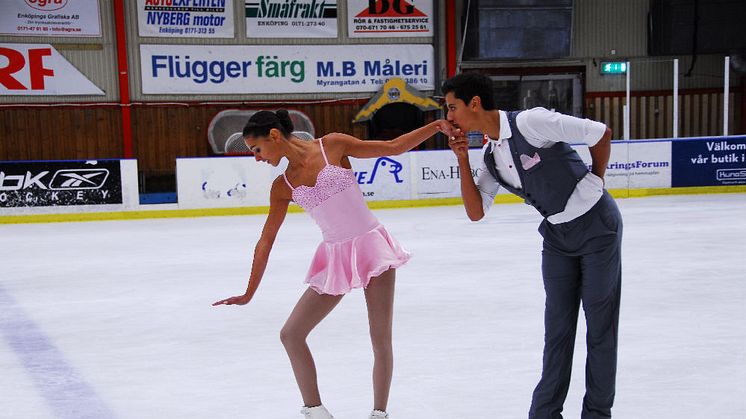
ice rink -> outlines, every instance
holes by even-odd
[[[213,301],[243,292],[264,216],[221,217],[0,226],[0,417],[9,419],[80,418],[230,418],[269,419],[300,418],[301,401],[278,332],[303,289],[302,280],[321,233],[307,214],[290,214],[279,234],[264,279],[254,300],[245,307],[211,307]],[[389,410],[393,419],[474,419],[525,418],[541,366],[544,298],[540,270],[539,216],[524,204],[496,205],[482,222],[470,223],[459,206],[375,211],[376,215],[415,257],[397,273],[394,336],[396,363]],[[618,199],[624,219],[623,283],[617,394],[613,417],[632,419],[743,419],[746,415],[746,194],[726,194]],[[366,419],[372,404],[370,377],[372,362],[363,294],[355,291],[311,335],[310,344],[316,358],[323,401],[338,419]],[[574,375],[565,408],[565,418],[579,418],[584,381],[584,319],[581,314],[576,349]]]

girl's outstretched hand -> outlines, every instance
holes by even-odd
[[[251,300],[251,296],[244,294],[245,295],[235,296],[225,299],[218,301],[212,304],[212,306],[227,305],[245,305]]]
[[[451,123],[443,119],[435,121],[439,131],[450,138],[451,137],[459,137],[464,135],[459,128],[454,127]]]

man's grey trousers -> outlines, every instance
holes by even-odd
[[[586,393],[583,400],[582,419],[610,418],[615,392],[617,357],[619,310],[621,289],[621,254],[622,218],[614,199],[604,190],[604,195],[594,207],[585,214],[569,222],[554,225],[544,220],[538,229],[544,238],[542,257],[542,272],[546,295],[545,312],[545,339],[542,376],[534,391],[529,415],[529,419],[560,419],[563,406],[569,387],[579,306],[582,301],[587,326]]]

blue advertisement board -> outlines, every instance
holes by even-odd
[[[672,187],[741,185],[746,184],[746,136],[733,136],[729,137],[717,137],[685,139],[672,141]]]

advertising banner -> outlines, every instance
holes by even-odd
[[[667,188],[671,187],[671,141],[654,141],[635,140],[631,141],[612,141],[611,153],[605,175],[605,189]],[[588,145],[572,145],[587,165],[591,168],[591,160]]]
[[[420,151],[408,153],[411,158],[411,164],[414,174],[416,198],[420,199],[441,198],[454,198],[461,197],[460,174],[458,163],[454,154],[451,150],[434,150],[432,151]],[[483,150],[475,148],[469,150],[471,173],[475,182],[482,172]],[[498,193],[508,193],[501,189]]]
[[[216,45],[140,45],[143,94],[239,94],[262,93],[375,92],[392,77],[398,77],[419,90],[434,90],[433,49],[432,45],[402,45],[392,48],[388,45],[281,45],[250,46]]]
[[[606,189],[671,188],[671,145],[670,141],[612,142],[612,150],[605,177]],[[433,151],[419,151],[409,153],[415,181],[415,198],[421,199],[434,198],[460,197],[460,173],[456,158],[450,150],[435,150]],[[483,169],[483,149],[474,148],[469,151],[472,176],[476,182]],[[573,147],[590,168],[590,154],[586,145],[573,145]],[[509,194],[502,187],[497,194]]]
[[[363,0],[349,0],[347,4],[348,10],[348,32],[350,37],[426,37],[433,36],[433,0],[381,0],[377,1]]]
[[[191,158],[177,159],[176,163],[177,175],[177,191],[179,206],[183,208],[202,208],[256,206],[269,206],[269,194],[272,182],[275,177],[273,168],[269,164],[257,162],[253,157],[223,157],[221,158]]]
[[[0,5],[0,34],[20,36],[86,37],[101,37],[101,31],[98,0],[1,0]]]
[[[245,5],[246,27],[246,37],[251,38],[337,38],[337,0],[246,0]]]
[[[606,186],[611,189],[620,188],[638,189],[643,188],[671,188],[672,163],[671,154],[671,141],[636,141],[628,142],[628,156],[626,160],[626,164],[622,165],[624,157],[620,156],[619,160],[615,162],[610,161],[607,170],[607,179],[609,178],[608,173],[614,173],[623,167],[629,174],[628,185]]]
[[[104,95],[104,93],[73,66],[53,47],[48,44],[0,44],[0,95]]]
[[[97,161],[39,161],[17,162],[0,162],[0,208],[21,207],[68,206],[91,205],[122,204],[122,179],[119,160],[99,160]]]
[[[350,158],[350,162],[364,197],[367,201],[388,200],[405,200],[411,198],[412,184],[409,156],[405,154],[399,156],[383,157],[372,159],[360,159]]]
[[[672,187],[703,186],[746,185],[746,136],[733,137],[717,137],[675,140],[671,143],[673,164],[672,179]]]
[[[234,38],[234,23],[233,0],[137,0],[138,29],[140,37],[155,37]]]
[[[350,158],[351,165],[364,198],[369,201],[451,198],[461,198],[460,172],[456,158],[451,150],[411,151],[397,156],[364,159]],[[283,160],[277,168],[257,162],[251,157],[177,159],[177,175],[179,206],[183,208],[223,207],[245,205],[264,206],[269,204],[269,191],[272,181],[284,171],[288,161]],[[670,140],[643,141],[642,140],[612,142],[612,150],[605,177],[607,189],[618,189],[670,188],[671,184],[672,165]],[[469,151],[472,177],[476,180],[483,173],[483,149],[473,147]],[[590,165],[590,154],[586,145],[573,145],[585,162]],[[498,195],[510,195],[507,190],[500,188]],[[741,144],[746,144],[746,137],[742,137]]]
[[[253,157],[222,157],[218,158],[191,158],[177,159],[177,188],[179,208],[206,208],[252,206],[269,206],[269,195],[272,183],[285,169],[288,163],[284,159],[278,167],[255,161]],[[411,198],[412,182],[408,155],[373,159],[350,159],[358,183],[366,200],[402,200]]]

